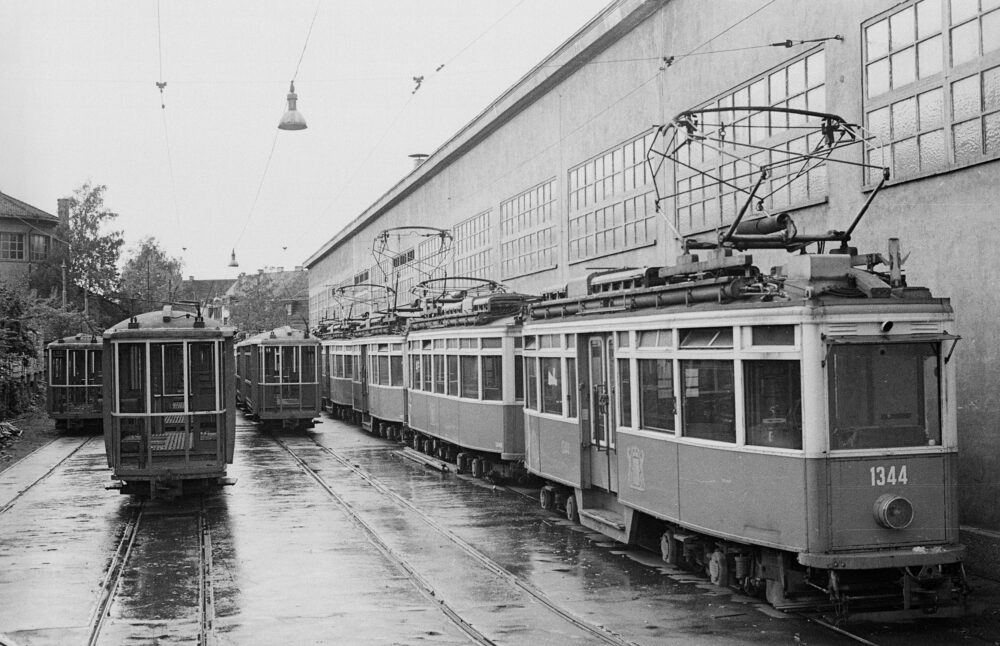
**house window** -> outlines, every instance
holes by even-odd
[[[50,240],[49,236],[38,234],[30,234],[30,255],[29,259],[32,261],[41,261],[48,258],[50,250]]]
[[[646,152],[652,144],[654,133],[646,133],[569,170],[569,259],[571,263],[645,246],[655,243],[655,198],[652,175],[645,161]]]
[[[553,220],[555,205],[554,188],[556,180],[549,180],[502,203],[500,208],[501,220],[501,272],[504,279],[555,267],[558,259],[557,239]]]
[[[732,221],[746,199],[745,187],[754,183],[763,167],[769,167],[769,177],[761,184],[755,196],[769,210],[790,209],[827,196],[826,164],[815,165],[803,173],[802,165],[782,163],[791,157],[813,151],[819,142],[819,134],[802,136],[802,127],[809,121],[805,115],[775,112],[771,113],[727,109],[760,106],[826,112],[825,52],[821,49],[805,53],[699,107],[719,109],[723,112],[705,113],[698,118],[701,128],[722,133],[744,159],[735,159],[731,152],[721,154],[711,146],[694,142],[679,150],[675,190],[677,227],[684,234],[711,230]],[[747,156],[751,146],[761,150]]]
[[[923,0],[905,4],[864,24],[865,117],[868,129],[878,137],[879,148],[870,151],[869,160],[872,164],[889,166],[893,178],[905,178],[967,165],[1000,155],[1000,3],[995,0]],[[868,183],[877,181],[877,172],[869,171]]]
[[[20,233],[12,233],[0,232],[0,260],[25,260],[24,235]]]

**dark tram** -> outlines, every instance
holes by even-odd
[[[235,407],[233,329],[195,313],[173,310],[168,304],[163,310],[134,316],[104,331],[104,435],[108,462],[121,492],[154,498],[177,496],[191,489],[232,482],[225,478],[227,465],[232,463],[235,438]]]
[[[103,345],[96,335],[82,333],[58,339],[47,345],[47,355],[49,382],[47,392],[47,410],[57,427],[72,430],[86,428],[99,429],[103,420],[103,399],[102,384],[103,362],[102,357]]]
[[[309,428],[319,414],[321,401],[319,364],[320,340],[304,331],[285,326],[247,338],[236,345],[237,361],[237,394],[240,405],[249,416],[264,423]]]

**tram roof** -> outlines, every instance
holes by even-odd
[[[172,337],[181,336],[196,338],[232,337],[235,333],[235,328],[223,325],[219,320],[197,317],[195,313],[182,310],[175,310],[167,306],[162,310],[137,314],[105,330],[103,338],[147,338],[163,335]]]
[[[313,336],[309,336],[305,331],[285,325],[281,327],[259,333],[246,338],[238,343],[237,347],[252,345],[319,345],[321,340]]]
[[[51,349],[66,348],[74,348],[100,346],[102,342],[99,334],[83,333],[77,333],[79,334],[63,337],[55,340],[49,343],[46,347]]]

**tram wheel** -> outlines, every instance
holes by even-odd
[[[481,478],[483,474],[484,466],[483,461],[478,457],[474,457],[471,463],[471,475],[475,478]]]
[[[661,555],[663,562],[675,567],[679,566],[680,562],[680,551],[672,530],[666,529],[663,534],[660,541]]]
[[[571,522],[577,523],[579,520],[577,501],[575,496],[575,492],[571,492],[566,499],[565,504],[566,518]]]
[[[543,509],[550,510],[554,507],[554,496],[552,490],[548,488],[542,488],[539,494],[540,504]]]

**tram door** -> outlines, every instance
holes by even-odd
[[[591,485],[613,492],[617,492],[617,466],[615,452],[615,428],[614,347],[614,334],[591,335],[587,341],[587,355],[588,359],[586,368],[590,427],[588,452]]]
[[[363,413],[367,412],[368,407],[367,403],[368,393],[368,346],[365,344],[358,344],[358,353],[354,355],[355,363],[355,378],[352,383],[353,391],[353,406],[354,410]]]

